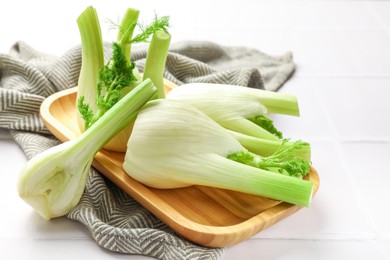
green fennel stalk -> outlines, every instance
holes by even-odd
[[[233,136],[237,140],[247,149],[252,152],[258,154],[262,156],[270,156],[279,150],[282,144],[285,147],[291,148],[295,155],[296,156],[306,160],[311,160],[311,149],[310,144],[301,140],[296,141],[292,141],[289,139],[271,140],[263,138],[254,137],[237,132],[233,131],[229,131]]]
[[[131,62],[130,53],[131,55],[131,47],[133,34],[136,27],[140,11],[136,9],[132,8],[128,8],[125,13],[123,18],[122,19],[119,29],[118,28],[117,40],[125,56],[129,63]]]
[[[112,56],[106,64],[100,68],[99,72],[94,75],[94,79],[98,79],[96,85],[89,84],[87,89],[84,91],[85,95],[79,93],[77,101],[77,108],[84,122],[84,129],[88,129],[93,124],[129,91],[141,82],[140,76],[134,62],[130,61],[131,53],[131,44],[147,41],[153,33],[159,30],[167,30],[169,23],[169,17],[155,18],[153,22],[146,26],[141,26],[141,31],[138,35],[133,36],[138,21],[139,11],[128,7],[118,29],[117,41],[112,43]],[[86,63],[92,67],[93,60],[93,56],[85,56]],[[94,93],[90,95],[95,95],[95,99],[87,100],[86,96],[90,93]],[[154,68],[158,71],[162,69],[155,66],[149,69],[152,72]],[[161,55],[165,56],[166,54],[162,52]],[[79,81],[79,85],[84,83]],[[85,30],[84,27],[79,30]]]
[[[96,109],[96,105],[97,91],[91,91],[91,89],[95,90],[98,80],[98,75],[100,70],[104,64],[104,59],[103,42],[99,20],[96,9],[90,6],[84,10],[77,19],[77,22],[81,38],[82,56],[82,61],[78,83],[77,99],[83,96],[83,101],[89,105],[89,111],[85,111],[85,113],[95,113]],[[82,117],[78,117],[79,124],[83,127],[84,123],[79,119]]]
[[[227,158],[235,161],[259,168],[265,170],[287,175],[287,176],[302,177],[309,173],[310,169],[310,160],[299,154],[300,150],[305,150],[309,144],[301,141],[292,142],[291,144],[288,140],[283,140],[282,142],[273,153],[267,156],[261,156],[258,154],[248,151],[242,151],[235,153],[229,154]]]
[[[165,98],[165,94],[163,78],[164,70],[171,38],[170,34],[164,30],[157,30],[153,35],[148,51],[144,70],[143,79],[150,78],[158,90],[159,98]]]

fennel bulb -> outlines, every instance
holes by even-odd
[[[225,128],[247,149],[262,156],[270,156],[278,150],[283,142],[285,146],[295,147],[296,154],[300,155],[304,159],[310,160],[310,144],[299,141],[299,146],[293,141],[284,142],[282,134],[274,125],[272,120],[267,116],[271,114],[279,114],[299,116],[299,108],[297,99],[294,95],[244,87],[231,85],[207,83],[191,83],[181,85],[171,90],[166,97],[168,99],[186,103],[194,106]]]
[[[167,94],[167,99],[178,100],[195,106],[225,128],[248,135],[268,139],[277,140],[278,138],[253,122],[255,117],[269,113],[277,113],[291,115],[299,115],[299,109],[296,97],[292,95],[232,85],[208,83],[191,83],[184,84],[173,89]]]
[[[164,99],[149,101],[140,112],[134,123],[133,130],[128,142],[123,167],[129,176],[150,187],[166,189],[198,185],[210,186],[248,193],[305,206],[309,206],[313,190],[313,183],[302,179],[275,173],[283,170],[273,164],[269,170],[263,170],[261,165],[271,156],[265,158],[249,152],[225,129],[193,106],[176,101]],[[305,172],[309,170],[307,161],[303,162],[299,159],[298,164],[306,164]],[[289,160],[295,161],[295,157]]]
[[[90,127],[77,138],[48,149],[39,154],[28,161],[21,171],[18,177],[17,189],[20,197],[46,219],[62,216],[66,214],[77,205],[84,190],[86,182],[87,175],[95,154],[102,148],[104,144],[130,123],[133,122],[138,112],[145,103],[157,96],[157,90],[150,80],[145,80],[117,103]]]

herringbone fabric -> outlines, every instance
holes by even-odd
[[[218,259],[222,254],[224,249],[214,249],[202,247],[183,239],[129,196],[91,167],[84,193],[79,204],[66,217],[80,222],[89,230],[92,236],[100,246],[112,251],[129,254],[140,254],[160,259]],[[60,142],[51,135],[39,117],[40,104],[45,98],[54,93],[77,85],[81,62],[81,46],[75,46],[59,57],[52,56],[36,50],[22,42],[17,42],[8,54],[0,54],[0,127],[10,129],[13,136],[25,152],[28,159]],[[221,83],[276,90],[290,77],[294,70],[291,53],[278,57],[273,57],[252,49],[241,47],[226,47],[208,42],[180,42],[172,45],[167,60],[165,77],[177,84],[200,82]],[[145,61],[146,46],[133,48],[132,57],[142,72]],[[106,57],[110,56],[110,44],[105,45]]]

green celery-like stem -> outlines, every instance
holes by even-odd
[[[157,90],[150,80],[145,80],[130,92],[117,103],[97,121],[77,138],[46,150],[29,160],[23,168],[18,178],[18,188],[19,196],[42,216],[46,219],[62,216],[66,214],[77,205],[84,190],[89,168],[96,153],[114,136],[126,126],[134,120],[142,106],[150,100],[157,98]]]
[[[96,9],[90,6],[78,17],[77,22],[81,38],[82,56],[82,61],[78,83],[78,87],[77,98],[84,96],[84,102],[88,104],[93,111],[96,111],[96,97],[97,99],[96,87],[98,79],[99,70],[104,66],[104,56],[103,43],[100,25]]]
[[[159,30],[154,33],[147,53],[146,62],[144,70],[143,79],[150,78],[158,90],[158,94],[159,98],[165,98],[165,95],[163,77],[164,71],[169,48],[171,39],[171,35],[167,32],[163,30]]]
[[[162,156],[159,163],[150,162],[151,165],[145,166],[146,160],[139,156],[148,156],[148,154],[139,155],[137,151],[130,149],[126,152],[126,157],[123,166],[126,172],[135,179],[148,186],[158,188],[176,188],[197,185],[220,188],[230,190],[261,196],[307,207],[310,205],[313,193],[313,182],[264,170],[234,161],[215,153],[208,153],[192,155],[177,155],[167,166],[163,160],[170,160]],[[152,173],[147,167],[153,167]],[[158,167],[153,165],[158,163]]]
[[[271,140],[263,138],[259,138],[233,131],[229,131],[237,141],[239,141],[241,145],[247,149],[251,152],[263,156],[271,156],[279,149],[283,142],[283,140]],[[296,156],[305,160],[309,160],[310,162],[311,156],[311,151],[310,144],[306,146],[302,146],[301,149],[294,151]],[[285,144],[288,148],[294,145],[293,141],[290,142],[285,142]]]
[[[306,207],[309,207],[313,194],[313,182],[293,177],[275,173],[250,166],[235,162],[219,155],[213,154],[210,159],[214,163],[205,165],[205,168],[213,174],[206,174],[203,179],[198,177],[196,181],[198,185],[205,185],[243,192],[282,201]]]
[[[269,91],[262,91],[257,94],[261,103],[265,106],[270,114],[279,114],[295,116],[299,116],[300,114],[297,98],[296,96],[284,93]],[[256,93],[256,88],[252,90]]]
[[[117,40],[119,43],[127,60],[130,62],[131,50],[131,41],[134,31],[135,28],[137,24],[140,11],[136,9],[132,8],[128,8],[125,13],[124,16],[121,21],[120,28],[117,35]]]
[[[254,136],[247,135],[234,131],[229,131],[237,141],[239,141],[241,145],[247,149],[251,152],[262,156],[269,156],[275,153],[280,146],[282,142],[281,140],[271,140],[264,138],[252,137]]]
[[[218,121],[219,124],[229,130],[230,130],[241,133],[251,136],[275,141],[280,141],[280,139],[276,136],[254,123],[248,119],[241,117],[237,117],[226,121]]]

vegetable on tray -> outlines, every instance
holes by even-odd
[[[293,95],[285,93],[275,92],[238,86],[222,84],[200,83],[191,83],[172,89],[168,94],[166,98],[193,105],[229,131],[244,147],[253,152],[265,156],[273,155],[282,145],[292,147],[298,155],[310,161],[310,144],[301,141],[297,142],[293,142],[283,138],[283,134],[274,126],[273,122],[268,116],[272,114],[279,114],[295,116],[299,116],[299,108],[297,98]]]
[[[298,158],[293,158],[288,150],[282,150],[269,157],[262,157],[248,151],[227,131],[195,107],[181,102],[159,99],[147,103],[140,112],[134,124],[133,130],[129,140],[123,168],[131,177],[148,186],[167,189],[198,185],[210,186],[249,193],[304,206],[309,206],[313,191],[313,183],[302,179],[285,175],[296,175],[300,177],[309,172],[309,161]]]
[[[103,146],[107,142],[116,134],[127,125],[134,120],[139,110],[148,100],[156,98],[157,94],[157,90],[148,78],[136,87],[117,103],[98,120],[77,138],[48,149],[37,155],[27,162],[19,174],[17,186],[20,197],[37,211],[44,219],[49,219],[67,214],[73,208],[77,205],[84,190],[88,173],[94,156]]]
[[[74,120],[78,121],[81,132],[79,137],[42,152],[27,162],[20,173],[17,184],[19,195],[41,215],[46,219],[63,216],[76,206],[84,190],[88,171],[95,155],[101,148],[124,153],[123,168],[127,174],[144,185],[162,189],[171,189],[195,185],[201,185],[226,189],[257,195],[298,205],[309,207],[313,193],[313,183],[303,178],[310,172],[311,144],[300,140],[296,141],[284,137],[270,118],[271,114],[299,116],[298,100],[293,95],[230,85],[198,83],[185,84],[172,89],[167,95],[164,91],[163,75],[171,37],[167,30],[169,17],[156,18],[150,25],[140,26],[138,22],[139,10],[128,8],[118,28],[117,40],[112,43],[112,56],[104,62],[103,43],[100,26],[96,10],[91,5],[77,18],[82,44],[82,63],[78,85],[76,105],[79,113]],[[142,75],[131,59],[131,44],[150,41],[147,53],[145,67]],[[136,28],[142,31],[134,36]]]

